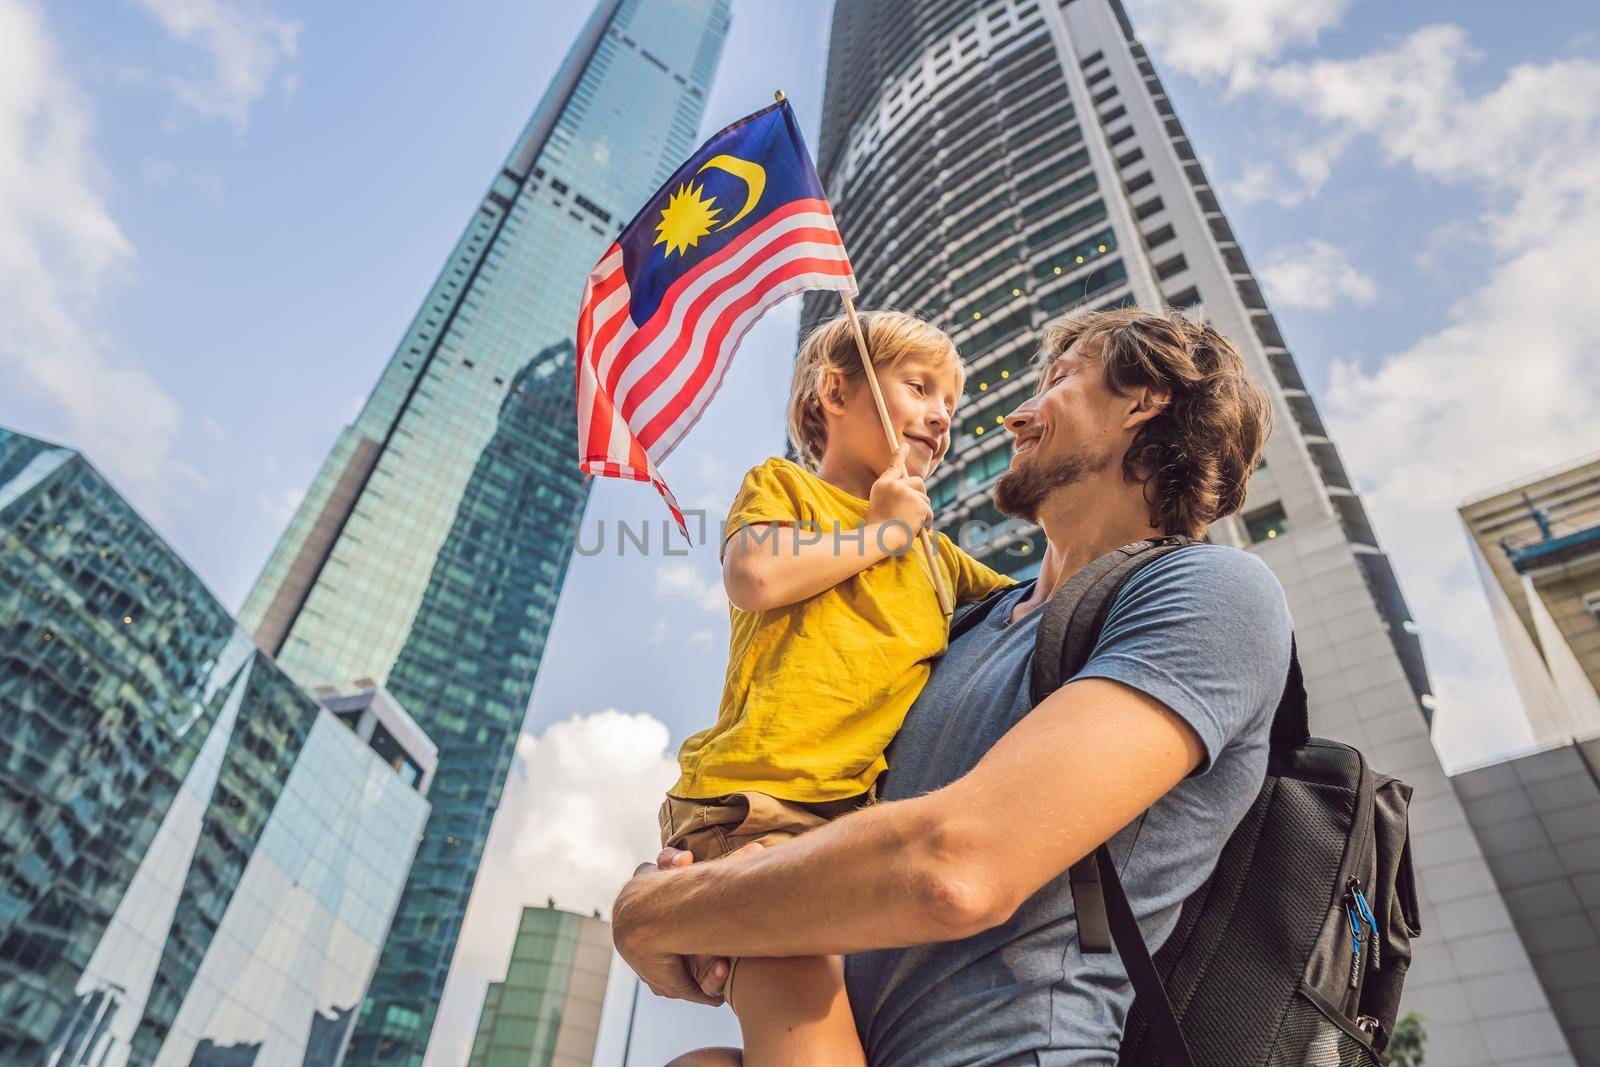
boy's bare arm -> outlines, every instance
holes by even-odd
[[[917,531],[932,520],[931,505],[922,479],[905,473],[905,448],[901,449],[890,468],[873,484],[865,526],[855,530],[821,530],[775,524],[748,525],[731,534],[724,546],[724,583],[731,603],[745,611],[766,610],[793,604],[830,589],[885,558],[907,551]]]
[[[723,862],[639,874],[622,890],[613,917],[618,950],[657,988],[670,989],[684,979],[679,954],[742,956],[836,954],[959,939],[1005,921],[1023,901],[1157,801],[1199,763],[1203,752],[1196,732],[1160,702],[1117,682],[1087,678],[1063,687],[1013,727],[966,777],[926,796],[871,807],[740,862]],[[1018,812],[1027,812],[1026,832],[1019,832]]]

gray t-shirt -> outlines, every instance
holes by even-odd
[[[1264,777],[1271,717],[1285,684],[1292,626],[1281,588],[1269,569],[1250,553],[1216,546],[1197,546],[1172,553],[1139,572],[1118,594],[1087,665],[1076,677],[1110,678],[1157,698],[1192,726],[1205,746],[1203,764],[1110,843],[1129,897],[1152,953],[1174,928],[1183,900],[1207,879],[1225,842],[1259,791]],[[961,941],[859,954],[846,959],[847,988],[869,1062],[875,1067],[1112,1065],[1133,994],[1117,955],[1081,955],[1067,874],[1064,870],[999,926]],[[1021,590],[1004,596],[981,623],[957,639],[937,665],[889,752],[882,799],[901,800],[937,789],[965,775],[1007,730],[1030,711],[1029,674],[1040,610],[1010,623]],[[1026,836],[1039,814],[1020,809],[1010,813],[1014,832]]]

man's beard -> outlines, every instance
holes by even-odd
[[[993,488],[993,501],[1002,513],[1031,522],[1038,522],[1039,507],[1053,490],[1079,482],[1105,469],[1109,457],[1076,454],[1046,458],[1031,453],[999,478]],[[1041,446],[1035,445],[1035,454]]]

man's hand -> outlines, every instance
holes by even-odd
[[[688,967],[688,959],[681,955],[653,950],[639,922],[648,911],[649,894],[662,880],[671,877],[671,867],[683,864],[644,863],[620,892],[613,910],[613,939],[617,951],[655,995],[713,1005],[722,1004],[720,992],[715,996],[705,993]]]
[[[714,956],[685,956],[653,950],[633,920],[648,907],[648,893],[674,870],[686,868],[694,862],[689,852],[668,848],[662,850],[654,863],[641,864],[619,894],[613,913],[614,942],[619,953],[655,995],[714,1005],[723,1003],[723,991],[729,972],[728,960]],[[753,856],[763,848],[759,843],[752,843],[725,858]]]

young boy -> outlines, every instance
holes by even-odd
[[[872,802],[874,782],[886,767],[884,752],[928,677],[930,661],[944,651],[948,630],[916,532],[933,520],[924,481],[946,453],[965,374],[951,339],[935,326],[899,312],[868,312],[861,317],[889,418],[902,444],[891,451],[846,318],[823,324],[808,337],[797,358],[790,400],[789,432],[802,464],[775,457],[748,472],[729,515],[723,548],[725,585],[731,604],[732,633],[725,687],[715,725],[687,739],[680,752],[681,775],[660,810],[663,844],[689,851],[697,861],[719,858],[757,841],[766,848]],[[844,990],[841,960],[747,958],[729,972],[724,993],[741,1021],[745,1064],[865,1064]],[[1010,581],[971,558],[940,534],[937,564],[956,602],[974,601]],[[677,1063],[739,1063],[736,1053],[701,1051]]]

